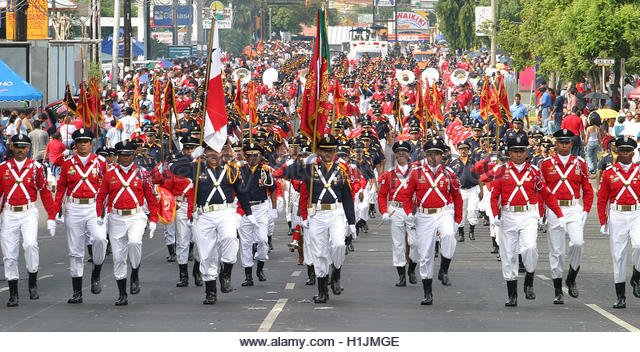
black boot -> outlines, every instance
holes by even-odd
[[[316,279],[315,270],[313,265],[307,265],[307,269],[308,279],[305,283],[305,285],[309,286],[317,284],[316,283]]]
[[[488,217],[485,212],[482,216],[483,218],[483,226],[489,226],[490,224],[490,222]]]
[[[192,271],[193,276],[194,280],[194,284],[199,287],[203,286],[202,276],[200,270],[200,262],[198,261],[194,261],[194,265]]]
[[[97,294],[101,293],[101,289],[102,289],[101,285],[100,280],[101,269],[102,265],[95,265],[94,263],[94,265],[91,276],[91,291],[93,294]]]
[[[399,281],[394,285],[397,287],[406,287],[406,271],[405,266],[399,266],[397,267],[396,267],[399,277]]]
[[[72,283],[73,293],[72,298],[69,299],[67,303],[72,304],[76,304],[83,303],[82,292],[82,277],[72,277]]]
[[[188,285],[188,264],[179,264],[179,280],[176,285],[176,287],[187,287]]]
[[[34,272],[36,273],[29,273],[28,285],[29,289],[30,298],[31,300],[35,300],[39,299],[39,296],[37,288],[37,276],[38,272]]]
[[[256,274],[258,278],[259,281],[265,281],[267,280],[264,274],[264,272],[263,270],[265,262],[263,261],[258,261],[257,264],[257,269]]]
[[[194,249],[194,242],[190,242],[189,247],[188,261],[194,261],[193,251]]]
[[[220,281],[221,287],[221,292],[226,293],[233,291],[233,289],[230,282],[233,264],[229,263],[224,263],[223,261],[222,266],[222,273]]]
[[[273,249],[272,240],[272,236],[268,236],[268,245],[269,249],[268,252],[271,252]]]
[[[119,292],[119,296],[116,302],[115,303],[116,306],[119,306],[128,305],[126,289],[126,278],[124,279],[116,280]]]
[[[376,209],[375,208],[375,204],[370,204],[369,207],[369,214],[370,218],[375,218]]]
[[[313,299],[314,303],[318,304],[319,303],[326,303],[329,298],[328,297],[327,277],[325,276],[326,277],[321,277],[317,278],[318,294],[319,295],[314,296]]]
[[[640,298],[640,272],[635,269],[635,267],[634,266],[632,276],[630,282],[631,285],[633,290],[632,291],[634,296]]]
[[[133,295],[138,294],[140,291],[139,276],[139,266],[138,268],[132,269],[131,273],[130,292]]]
[[[624,281],[621,283],[616,283],[615,286],[616,293],[617,297],[617,301],[616,302],[613,306],[613,308],[617,309],[626,308],[625,286],[625,285]]]
[[[414,262],[410,260],[409,259],[408,271],[409,283],[413,284],[417,284],[417,279],[415,274],[415,270],[417,265],[418,264]]]
[[[435,246],[435,251],[434,258],[438,258],[440,249],[440,242],[438,241],[436,241]]]
[[[424,295],[424,299],[422,300],[420,304],[423,305],[431,305],[433,304],[432,283],[432,279],[422,279]]]
[[[92,257],[93,253],[92,249],[92,245],[87,245],[88,258],[88,262],[93,262],[93,258]]]
[[[212,305],[216,303],[217,297],[216,280],[211,280],[213,281],[206,281],[204,282],[205,288],[205,299],[203,302],[204,305]]]
[[[531,300],[535,299],[537,297],[536,296],[533,289],[534,273],[535,272],[526,272],[524,282],[524,288],[525,298]]]
[[[499,253],[499,247],[496,241],[495,237],[492,237],[492,248],[493,248],[490,253],[495,254]]]
[[[509,280],[511,281],[507,281],[508,299],[505,303],[506,308],[507,307],[513,307],[517,306],[517,280]]]
[[[341,268],[334,268],[332,272],[331,279],[331,288],[332,292],[336,295],[340,295],[342,293],[343,289],[341,286],[340,282],[341,274]]]
[[[246,287],[247,286],[252,286],[254,285],[252,277],[252,267],[246,267],[245,269],[244,267],[245,273],[245,280],[241,285]]]
[[[18,281],[17,279],[15,280],[10,280],[8,281],[9,291],[10,296],[8,301],[6,305],[8,307],[15,307],[19,305],[18,290]]]
[[[526,269],[522,260],[522,255],[520,254],[518,255],[519,267],[518,272],[521,273],[525,273],[526,271]]]
[[[562,279],[560,278],[555,278],[557,279],[553,279],[554,291],[555,297],[553,301],[553,304],[564,304],[563,298],[562,283]]]
[[[570,266],[566,281],[565,282],[567,286],[568,290],[568,294],[572,297],[577,298],[579,295],[575,281],[575,280],[580,268],[574,269]]]
[[[289,232],[288,230],[288,235],[290,236],[294,235],[293,234],[292,222],[291,221],[287,221]]]
[[[440,280],[444,286],[451,286],[451,284],[450,280],[448,276],[448,272],[449,266],[452,260],[443,256],[442,255],[441,260],[440,267],[438,275],[438,280]]]
[[[475,235],[474,233],[475,229],[475,225],[470,225],[469,234],[469,239],[471,240],[475,240]]]
[[[354,252],[355,250],[353,243],[353,235],[349,234],[346,238],[345,243],[346,247],[345,254],[346,254],[349,252]]]
[[[464,228],[463,226],[459,227],[458,228],[458,234],[459,236],[457,240],[459,242],[463,242],[465,241],[465,237]]]
[[[175,262],[176,260],[176,244],[175,243],[167,245],[167,247],[169,255],[166,259],[167,259],[167,262]]]

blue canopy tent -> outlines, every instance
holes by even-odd
[[[132,52],[132,56],[139,56],[144,55],[144,49],[143,44],[138,41],[133,37],[131,38]],[[111,55],[113,48],[113,38],[114,37],[110,36],[102,40],[102,45],[101,49],[103,53]],[[123,33],[121,29],[119,37],[119,46],[118,51],[119,57],[123,57],[124,46]]]
[[[36,100],[43,100],[43,94],[37,90],[17,74],[4,62],[0,59],[0,101],[13,101]]]

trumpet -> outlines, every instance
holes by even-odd
[[[402,94],[400,98],[401,98],[401,101],[405,103],[407,102],[412,98],[407,94]]]

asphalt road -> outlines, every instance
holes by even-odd
[[[553,305],[553,288],[549,276],[546,234],[540,233],[538,240],[540,254],[535,281],[536,300],[525,300],[522,291],[523,278],[519,280],[519,307],[505,309],[506,287],[501,275],[500,264],[490,250],[488,227],[478,226],[476,240],[459,243],[450,271],[453,286],[445,287],[434,281],[434,306],[419,306],[422,293],[421,284],[400,288],[394,286],[397,276],[391,262],[391,241],[387,225],[378,228],[380,216],[370,220],[370,231],[355,241],[356,252],[348,254],[341,279],[345,290],[341,296],[332,296],[327,304],[317,305],[310,302],[317,288],[305,286],[307,268],[297,265],[297,256],[287,250],[288,237],[284,220],[278,219],[274,240],[275,248],[265,270],[268,280],[247,288],[239,286],[245,277],[239,264],[234,267],[232,283],[236,290],[227,294],[218,293],[218,303],[213,306],[203,306],[204,288],[194,286],[192,277],[188,288],[175,288],[178,277],[177,263],[167,263],[161,228],[155,239],[144,238],[141,274],[141,294],[129,296],[129,306],[114,307],[117,290],[112,272],[112,258],[108,256],[103,269],[103,292],[98,296],[89,292],[90,262],[85,265],[84,304],[72,305],[66,303],[72,292],[68,268],[67,245],[63,225],[59,226],[56,237],[52,238],[47,235],[44,217],[40,222],[40,261],[39,300],[28,300],[26,273],[21,252],[20,307],[14,308],[4,307],[9,294],[6,281],[0,281],[0,331],[328,331],[333,332],[358,331],[635,331],[640,325],[640,303],[627,287],[627,309],[615,310],[610,307],[615,299],[608,239],[599,235],[595,211],[590,216],[586,229],[586,249],[578,281],[580,297],[575,299],[565,295],[565,305]]]

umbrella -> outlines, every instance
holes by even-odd
[[[603,93],[597,92],[591,92],[591,93],[586,94],[584,98],[589,99],[608,99],[609,97],[609,96]]]
[[[612,109],[599,109],[595,111],[600,117],[600,118],[604,120],[605,119],[617,118],[618,114],[618,112]]]
[[[628,99],[640,99],[640,86],[638,87],[636,87],[633,91],[628,94]]]

